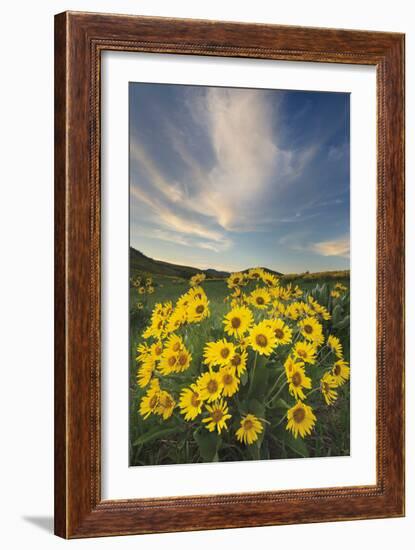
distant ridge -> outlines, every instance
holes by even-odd
[[[130,247],[130,269],[133,271],[141,271],[154,274],[177,277],[188,279],[192,276],[199,273],[204,273],[207,278],[224,278],[228,277],[230,273],[225,271],[219,271],[212,268],[204,270],[188,266],[179,265],[150,258],[132,247]]]

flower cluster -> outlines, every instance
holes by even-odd
[[[326,326],[331,317],[329,309],[297,286],[290,284],[283,286],[276,275],[260,268],[255,268],[245,272],[233,273],[225,280],[230,293],[225,299],[225,314],[213,323],[208,297],[201,285],[206,277],[198,273],[190,279],[190,289],[175,302],[156,303],[137,350],[137,385],[146,390],[139,404],[139,413],[145,420],[152,414],[167,420],[174,414],[182,422],[196,428],[202,427],[221,436],[225,433],[235,437],[239,444],[247,446],[260,443],[266,432],[272,430],[278,399],[284,390],[291,403],[287,405],[278,424],[285,421],[286,430],[295,438],[311,435],[317,421],[317,413],[307,398],[312,394],[320,394],[323,406],[332,406],[338,398],[338,389],[349,379],[350,369],[344,357],[343,344],[337,336],[328,333]],[[268,368],[272,375],[270,383],[264,388],[257,383],[260,371]],[[337,283],[335,292],[346,293],[347,288]],[[260,404],[260,411],[251,409],[253,401]]]
[[[150,295],[154,293],[155,289],[153,283],[153,279],[150,277],[143,277],[137,276],[130,279],[130,283],[132,287],[136,288],[140,297],[145,297],[146,295]],[[141,300],[137,302],[137,309],[143,309],[144,305],[143,301]]]
[[[348,288],[346,286],[341,283],[336,283],[336,284],[330,294],[332,298],[339,298],[343,295],[348,291]]]

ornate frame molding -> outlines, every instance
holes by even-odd
[[[404,35],[388,33],[140,17],[134,16],[65,12],[55,17],[55,417],[55,533],[65,538],[281,524],[400,516],[404,514],[404,113]],[[101,501],[100,294],[100,94],[101,52],[106,50],[131,51],[375,65],[377,70],[377,180],[377,484],[372,486],[184,497]]]

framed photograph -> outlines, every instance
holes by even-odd
[[[71,538],[404,516],[404,34],[66,12],[55,17],[55,530],[60,537]]]

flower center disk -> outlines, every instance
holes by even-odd
[[[266,335],[260,334],[256,336],[256,342],[258,346],[262,347],[266,347],[268,342]]]
[[[296,423],[301,423],[305,418],[305,410],[302,408],[297,408],[293,413],[293,418]]]
[[[218,383],[214,380],[210,380],[208,384],[207,383],[207,388],[208,392],[212,394],[216,392],[218,388]]]
[[[236,317],[234,317],[231,322],[232,328],[236,329],[240,327],[241,323],[241,322],[240,318]]]

